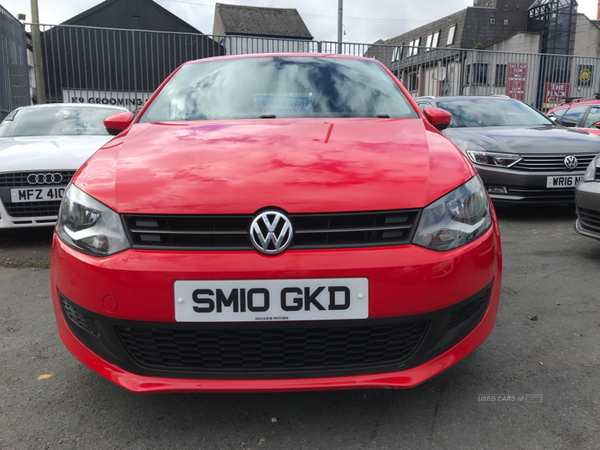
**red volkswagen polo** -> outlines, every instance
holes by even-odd
[[[453,365],[479,346],[494,326],[501,286],[501,247],[496,217],[480,180],[466,158],[437,131],[448,125],[450,115],[430,107],[423,114],[390,72],[375,60],[330,55],[270,54],[207,59],[184,64],[164,82],[136,118],[127,112],[106,119],[107,128],[123,131],[88,160],[72,180],[62,204],[52,250],[52,294],[60,335],[67,348],[86,365],[118,385],[135,392],[268,391],[416,386]]]

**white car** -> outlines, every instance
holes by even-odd
[[[104,118],[117,113],[126,112],[126,108],[96,105],[54,104],[46,104],[17,108],[8,115],[0,125],[0,229],[55,225],[60,204],[66,188],[76,171],[92,154],[112,138],[103,124]]]

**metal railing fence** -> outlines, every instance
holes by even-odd
[[[65,25],[40,25],[42,36],[42,49],[48,102],[100,103],[127,106],[131,111],[139,108],[164,79],[183,62],[222,55],[265,53],[302,53],[341,54],[376,58],[396,75],[413,96],[435,96],[503,94],[523,101],[541,110],[546,110],[570,97],[591,97],[600,90],[600,58],[529,53],[504,52],[476,49],[435,48],[337,42],[266,38],[242,36],[224,36],[140,30],[133,30]]]
[[[31,103],[28,68],[27,53],[27,44],[25,30],[22,24],[0,5],[0,121],[2,121],[11,111],[17,107],[27,105]]]

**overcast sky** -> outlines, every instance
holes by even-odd
[[[381,38],[387,39],[472,5],[473,0],[344,0],[344,23],[346,31],[345,42],[371,43]],[[296,8],[316,40],[326,40],[335,41],[337,37],[337,0],[219,0],[223,3],[290,8]],[[215,0],[154,0],[159,4],[203,33],[212,34]],[[100,0],[38,0],[39,5],[40,23],[58,24],[98,4]],[[0,4],[16,17],[18,13],[27,13],[27,21],[31,21],[30,0],[0,0]],[[578,0],[578,11],[593,19],[597,18],[597,0]]]

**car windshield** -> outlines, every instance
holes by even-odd
[[[44,106],[37,108],[26,108],[14,111],[0,124],[0,137],[40,136],[49,135],[109,135],[102,121],[110,115],[123,112],[122,109],[111,108],[58,106]]]
[[[521,102],[514,100],[491,98],[467,98],[443,101],[439,101],[438,106],[452,114],[452,119],[450,124],[450,128],[473,127],[521,126],[536,126],[553,125],[553,123],[539,112]]]
[[[354,59],[318,57],[287,57],[257,57],[206,61],[187,65],[181,68],[161,91],[140,119],[141,123],[176,121],[262,118],[363,117],[419,118],[399,88],[378,62]]]

